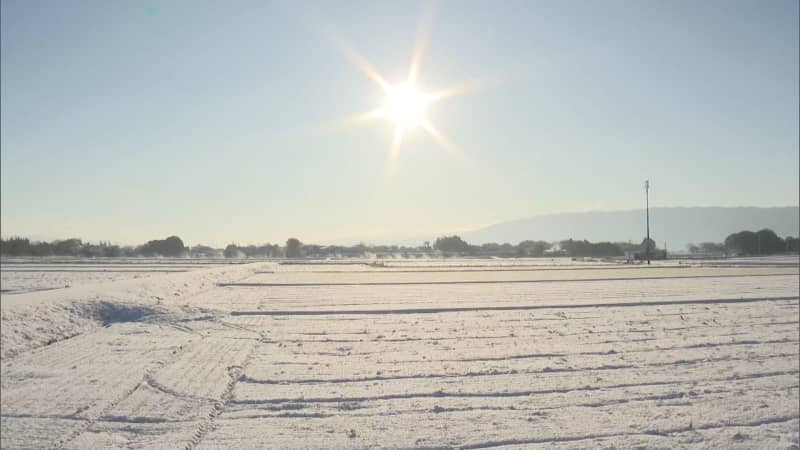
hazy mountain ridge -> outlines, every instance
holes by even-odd
[[[666,242],[669,249],[684,249],[688,243],[696,243],[705,241],[722,242],[728,234],[744,230],[772,229],[781,237],[800,235],[800,209],[796,206],[783,207],[663,207],[650,209],[650,235],[661,246]],[[549,214],[497,224],[462,234],[463,238],[474,245],[489,242],[505,242],[516,243],[526,239],[552,241],[558,241],[569,238],[593,241],[641,242],[646,234],[644,209],[621,211],[602,211]]]

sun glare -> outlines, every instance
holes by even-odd
[[[384,109],[384,113],[387,118],[394,122],[396,128],[399,128],[405,131],[410,130],[424,123],[426,119],[426,110],[429,104],[428,98],[417,91],[416,86],[409,81],[400,85],[390,87]]]
[[[431,121],[428,116],[428,109],[434,104],[448,98],[464,94],[475,89],[475,83],[464,83],[430,93],[421,92],[418,88],[417,81],[430,29],[429,19],[420,27],[407,78],[404,82],[393,85],[387,82],[383,76],[353,47],[348,45],[339,39],[334,40],[344,55],[386,93],[384,103],[376,109],[350,117],[343,122],[348,125],[354,125],[377,119],[390,120],[395,127],[389,157],[390,167],[397,156],[406,133],[418,128],[422,129],[445,150],[451,153],[459,153],[456,147]]]

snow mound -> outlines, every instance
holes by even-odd
[[[166,314],[173,308],[187,304],[189,298],[214,288],[219,283],[238,281],[252,275],[256,265],[248,264],[178,273],[172,273],[140,279],[119,280],[85,285],[64,289],[0,296],[0,359],[5,360],[21,353],[67,339],[113,323],[138,321],[161,314]]]

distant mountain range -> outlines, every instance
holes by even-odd
[[[661,248],[666,240],[668,249],[683,250],[687,244],[707,241],[722,242],[729,234],[744,230],[755,230],[770,228],[782,237],[800,235],[800,211],[797,206],[787,207],[676,207],[650,209],[650,235]],[[564,213],[539,216],[497,224],[469,232],[461,233],[462,238],[473,244],[492,242],[503,243],[517,243],[523,240],[542,240],[550,242],[571,238],[593,241],[632,242],[641,242],[645,235],[645,210],[598,212]]]

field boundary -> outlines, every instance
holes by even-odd
[[[448,281],[420,281],[398,282],[320,282],[298,283],[277,283],[245,282],[217,283],[218,287],[301,287],[308,286],[312,287],[325,286],[394,286],[417,285],[448,285],[471,284],[510,284],[533,283],[563,283],[580,282],[625,281],[648,280],[679,279],[724,278],[771,277],[787,276],[798,277],[798,273],[788,274],[728,274],[684,276],[641,277],[588,278],[584,279],[555,279],[533,280],[470,280]]]
[[[621,302],[576,304],[572,303],[558,304],[503,306],[468,307],[434,308],[386,309],[319,310],[283,310],[261,311],[231,311],[231,316],[305,316],[328,315],[373,315],[406,314],[422,314],[468,312],[489,311],[506,311],[552,309],[570,309],[616,307],[642,307],[676,305],[727,304],[768,302],[779,301],[800,300],[798,296],[788,297],[736,298],[718,299],[678,300],[659,300],[643,302]]]

